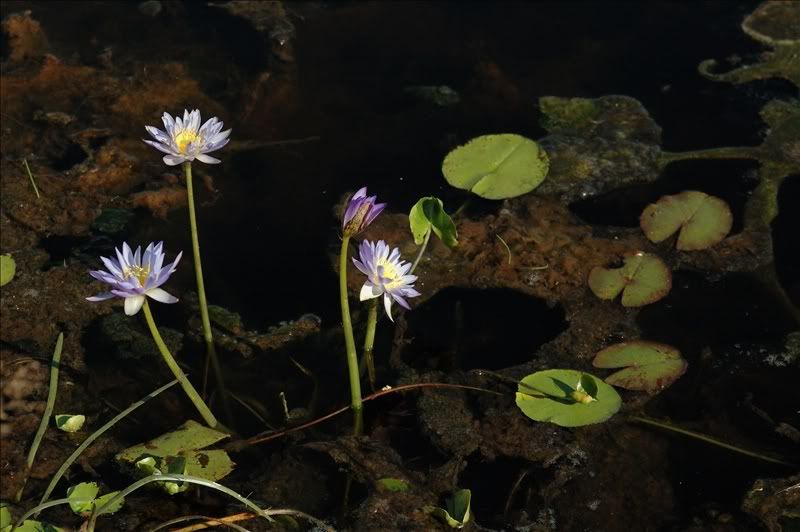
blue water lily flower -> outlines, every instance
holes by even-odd
[[[360,260],[353,258],[353,262],[358,270],[367,276],[367,280],[362,287],[360,293],[360,300],[363,301],[383,296],[384,307],[388,317],[393,321],[391,313],[391,305],[394,300],[404,308],[410,310],[410,307],[405,298],[416,297],[422,295],[412,287],[418,276],[408,274],[412,264],[401,260],[399,248],[394,248],[391,252],[389,247],[382,239],[376,243],[365,240],[359,246]]]
[[[343,232],[345,236],[352,236],[357,234],[364,230],[386,207],[386,203],[375,203],[377,196],[367,196],[367,188],[363,187],[356,192],[350,199],[344,214],[342,222]]]
[[[139,312],[145,301],[146,296],[163,303],[176,303],[178,299],[160,288],[175,271],[183,252],[179,253],[171,265],[164,267],[163,241],[156,244],[151,242],[142,254],[141,247],[137,247],[134,253],[127,243],[123,243],[122,252],[115,248],[117,259],[101,258],[107,270],[90,271],[91,276],[111,286],[110,291],[86,299],[93,302],[106,300],[115,296],[124,298],[125,313],[130,316]]]
[[[216,164],[222,161],[206,154],[224,147],[229,141],[230,129],[221,132],[224,123],[213,117],[201,125],[200,111],[196,109],[191,112],[185,109],[183,118],[177,116],[173,118],[168,112],[163,114],[162,118],[165,128],[165,132],[151,126],[145,126],[146,131],[156,140],[142,140],[166,154],[163,158],[165,164],[173,166],[196,159],[207,164]]]

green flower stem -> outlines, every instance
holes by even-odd
[[[413,273],[421,259],[428,245],[431,233],[432,231],[430,226],[425,235],[423,242],[417,255],[408,273],[411,274]]]
[[[363,355],[362,361],[366,366],[369,383],[372,392],[376,391],[376,381],[374,360],[373,355],[374,341],[377,322],[378,310],[378,298],[374,298],[369,301],[368,305],[369,307],[366,333],[364,342]]]
[[[348,248],[350,236],[344,235],[342,239],[340,254],[339,276],[340,299],[342,314],[342,323],[345,340],[351,395],[351,406],[355,415],[354,428],[354,435],[360,435],[363,430],[363,421],[362,400],[359,369],[348,300],[347,277]]]
[[[230,408],[225,385],[215,347],[206,298],[199,243],[199,237],[194,200],[191,163],[187,161],[183,165],[186,183],[193,257],[204,341],[206,345],[206,359],[203,390],[205,391],[209,364],[214,375],[223,406],[223,410],[227,418],[227,423],[231,422]]]
[[[163,358],[189,398],[194,404],[209,427],[213,428],[218,428],[219,424],[217,420],[179,366],[169,351],[160,334],[154,321],[147,299],[146,298],[143,307],[144,312],[147,323],[154,340]]]

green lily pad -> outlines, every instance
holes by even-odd
[[[0,504],[0,532],[4,531],[5,527],[10,527],[12,524],[12,516],[6,504]]]
[[[503,199],[515,197],[529,192],[537,187],[545,178],[549,169],[549,161],[546,154],[536,142],[516,134],[496,134],[477,137],[450,152],[445,158],[442,167],[443,173],[449,184],[457,188],[468,190],[483,198],[492,199]]]
[[[61,415],[55,415],[55,421],[56,427],[65,432],[75,432],[81,429],[85,422],[85,415],[77,415],[63,414]]]
[[[653,394],[657,393],[669,386],[685,373],[688,366],[687,362],[682,358],[678,350],[669,345],[653,342],[637,340],[637,341],[619,343],[608,347],[598,352],[593,362],[594,366],[600,368],[625,368],[607,377],[604,381],[611,385],[631,390],[644,391]]]
[[[641,214],[640,225],[646,237],[653,242],[661,242],[679,230],[676,248],[683,251],[707,249],[725,238],[730,231],[733,219],[728,205],[722,199],[697,191],[685,191],[675,195],[664,196],[655,203],[648,205]]]
[[[13,257],[9,254],[0,255],[0,286],[3,286],[7,284],[14,278],[16,269],[16,265]]]
[[[394,492],[404,492],[409,490],[410,488],[409,484],[405,481],[401,479],[393,478],[380,478],[377,482],[383,487],[389,491]]]
[[[657,256],[650,254],[640,252],[624,257],[624,266],[612,269],[596,267],[591,270],[588,280],[588,284],[593,293],[600,299],[608,300],[615,299],[622,291],[622,305],[626,307],[637,307],[649,304],[659,300],[666,296],[671,288],[672,278],[670,270],[664,262]]]
[[[110,492],[98,498],[99,488],[96,482],[84,482],[68,488],[67,493],[67,497],[71,510],[80,516],[87,517],[97,508],[103,507],[108,501],[117,495],[119,491]],[[124,498],[120,498],[113,506],[104,509],[100,515],[112,514],[119,510],[124,504]]]
[[[454,223],[450,216],[444,211],[443,204],[440,199],[433,197],[423,197],[413,206],[409,214],[409,221],[412,234],[417,245],[421,245],[423,242],[427,233],[432,230],[448,247],[454,247],[458,244],[457,239],[457,231]]]
[[[527,376],[520,381],[516,395],[516,404],[526,416],[536,421],[548,422],[567,427],[573,427],[599,423],[605,421],[618,411],[621,405],[621,398],[612,387],[595,377],[576,370],[560,369],[552,369],[538,372]]]
[[[160,459],[153,465],[163,470],[168,469],[169,464],[177,457],[185,458],[185,474],[196,476],[209,480],[216,481],[226,476],[232,471],[235,464],[224,450],[205,448],[227,438],[228,434],[215,430],[190,420],[173,431],[157,437],[149,442],[131,447],[122,451],[116,455],[116,460],[133,466],[146,457],[154,457]]]
[[[454,493],[453,497],[447,499],[446,503],[447,509],[437,507],[429,506],[424,507],[423,510],[444,522],[452,528],[463,528],[465,524],[469,521],[471,517],[470,513],[471,493],[470,489],[462,489]]]

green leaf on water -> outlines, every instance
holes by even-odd
[[[6,504],[0,504],[0,532],[5,532],[4,529],[12,525],[12,516]]]
[[[452,528],[462,528],[470,519],[471,490],[467,489],[461,489],[454,493],[453,497],[447,499],[446,504],[447,509],[431,506],[425,506],[423,510],[444,522]]]
[[[394,492],[404,492],[409,490],[410,488],[409,484],[405,481],[401,479],[393,478],[382,478],[377,481],[381,486],[389,491]]]
[[[0,286],[3,286],[7,284],[15,277],[16,265],[14,258],[9,254],[0,255]]]
[[[605,421],[618,411],[621,405],[621,398],[612,387],[593,376],[576,370],[560,369],[553,369],[537,372],[527,376],[520,381],[516,395],[516,404],[526,416],[536,421],[548,422],[567,427],[581,426]]]
[[[606,268],[596,267],[591,270],[588,280],[588,284],[593,293],[600,299],[612,300],[622,291],[622,305],[626,307],[637,307],[649,304],[659,300],[667,295],[671,288],[672,279],[670,270],[660,258],[651,254],[639,252],[624,258],[624,265],[619,268]]]
[[[598,352],[593,362],[594,366],[600,368],[625,368],[611,375],[605,379],[606,383],[626,389],[643,391],[653,394],[657,393],[669,386],[685,373],[688,366],[687,362],[682,358],[678,350],[669,345],[653,342],[638,340],[636,341],[619,343],[608,347]]]
[[[119,494],[119,491],[112,491],[97,498],[94,502],[94,508],[100,508],[104,507],[106,503]],[[123,506],[125,501],[124,497],[116,501],[113,505],[109,507],[105,507],[102,512],[101,512],[96,515],[103,515],[112,514],[119,510]]]
[[[457,239],[457,231],[454,223],[450,216],[444,211],[443,204],[440,199],[433,197],[423,197],[413,206],[409,214],[409,221],[412,234],[417,245],[421,245],[425,238],[426,233],[431,230],[449,247],[454,247],[458,244]]]
[[[175,430],[160,436],[144,444],[137,445],[124,450],[116,455],[116,459],[121,462],[133,465],[140,469],[148,465],[164,471],[175,457],[183,457],[186,461],[185,474],[196,476],[209,480],[216,481],[226,476],[232,471],[235,464],[223,449],[205,449],[227,437],[228,434],[215,430],[190,420],[185,423]],[[153,458],[153,463],[149,462],[146,458]]]
[[[65,532],[65,529],[54,526],[48,523],[34,520],[25,520],[20,526],[15,529],[15,532]],[[8,532],[11,530],[11,526],[7,527]],[[7,532],[5,529],[1,532]]]
[[[55,421],[56,427],[65,432],[75,432],[81,429],[85,422],[85,415],[77,415],[63,414],[61,415],[55,415]]]
[[[675,195],[664,196],[655,203],[648,205],[640,215],[640,226],[646,237],[653,242],[661,242],[679,230],[676,248],[684,251],[705,249],[718,243],[726,237],[732,226],[732,214],[727,204],[719,198],[697,191],[685,191]]]
[[[549,170],[549,161],[547,155],[534,141],[515,134],[483,135],[471,140],[466,144],[451,151],[444,159],[442,169],[444,175],[449,184],[457,188],[469,190],[479,196],[488,199],[503,199],[515,197],[529,192],[541,184]]]
[[[99,492],[99,488],[96,482],[84,482],[67,488],[67,498],[69,501],[69,505],[73,512],[79,515],[90,514],[92,510],[94,502]]]

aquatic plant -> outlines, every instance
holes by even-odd
[[[231,129],[222,131],[223,123],[214,116],[202,125],[200,111],[196,109],[191,112],[184,110],[183,118],[173,117],[165,112],[162,117],[165,128],[164,132],[152,126],[145,126],[146,131],[156,140],[143,140],[148,144],[165,153],[163,159],[164,163],[170,166],[182,164],[186,183],[193,257],[204,341],[207,353],[206,366],[211,365],[214,373],[226,413],[228,409],[227,396],[214,344],[207,303],[199,244],[199,236],[193,190],[191,163],[195,160],[209,164],[216,164],[222,161],[206,154],[228,145]],[[206,376],[208,371],[204,373],[204,390]]]
[[[678,250],[684,251],[705,249],[722,241],[731,229],[733,218],[729,207],[722,199],[698,191],[685,191],[678,194],[661,197],[657,202],[647,206],[642,213],[640,219],[641,229],[649,240],[657,243],[665,240],[676,232],[680,231],[676,246]]]
[[[603,422],[616,413],[621,405],[621,398],[613,388],[596,377],[576,370],[562,369],[551,369],[530,374],[519,381],[516,396],[516,404],[527,417],[536,421],[548,422],[567,427],[574,427]]]
[[[481,197],[488,199],[507,199],[527,193],[539,186],[547,175],[549,168],[549,159],[543,149],[534,141],[516,134],[497,134],[480,136],[453,150],[445,158],[442,165],[442,171],[449,184],[457,188],[468,190]]]
[[[97,508],[103,507],[102,514],[97,515],[112,514],[119,510],[124,505],[124,498],[116,498],[119,491],[113,491],[98,497],[99,488],[96,482],[83,482],[68,488],[67,495],[68,503],[73,512],[87,518],[91,516]],[[110,505],[106,505],[111,499],[115,499],[114,503]]]
[[[688,365],[676,348],[665,344],[640,340],[618,343],[605,348],[596,354],[593,365],[598,368],[625,368],[614,373],[604,380],[607,384],[631,390],[644,391],[653,394],[657,393],[669,386],[685,373]]]
[[[666,296],[671,288],[672,277],[669,269],[663,261],[657,256],[642,252],[637,252],[624,257],[624,265],[619,268],[608,268],[596,267],[591,270],[588,279],[588,284],[593,293],[600,299],[612,300],[622,293],[622,305],[626,307],[637,307],[649,304],[659,300]]]
[[[446,500],[446,508],[427,506],[423,508],[424,511],[436,517],[452,528],[461,529],[470,521],[471,517],[470,509],[471,501],[471,490],[467,489],[460,489]]]
[[[100,257],[108,271],[98,270],[89,272],[91,276],[111,286],[110,291],[86,298],[94,302],[107,300],[115,296],[124,298],[125,313],[130,316],[137,314],[142,308],[152,336],[164,360],[180,383],[185,392],[209,426],[216,427],[218,422],[177,363],[164,342],[154,321],[147,299],[148,297],[164,303],[176,303],[178,299],[160,288],[175,271],[182,254],[178,255],[171,265],[164,267],[163,242],[157,244],[149,243],[143,255],[139,246],[134,253],[127,243],[123,243],[122,252],[116,247],[117,260]]]
[[[76,415],[68,414],[62,414],[54,416],[54,418],[56,427],[65,432],[77,432],[82,428],[85,422],[85,416],[81,414]]]
[[[457,230],[451,217],[445,212],[442,201],[435,197],[430,196],[419,199],[409,212],[409,225],[416,245],[421,246],[409,272],[413,273],[425,252],[432,232],[446,245],[451,248],[457,246]]]
[[[343,331],[345,339],[346,352],[351,393],[351,406],[354,412],[354,433],[358,435],[362,430],[362,404],[359,368],[350,313],[347,284],[348,249],[350,238],[363,230],[374,221],[377,217],[386,207],[386,203],[376,203],[377,196],[367,196],[367,187],[361,187],[348,201],[342,220],[342,238],[339,261],[339,291]],[[376,319],[377,315],[376,311],[370,311],[370,319]],[[368,332],[367,339],[371,337]]]
[[[16,271],[16,263],[11,254],[2,254],[0,257],[0,286],[3,286],[9,283],[14,278]]]

